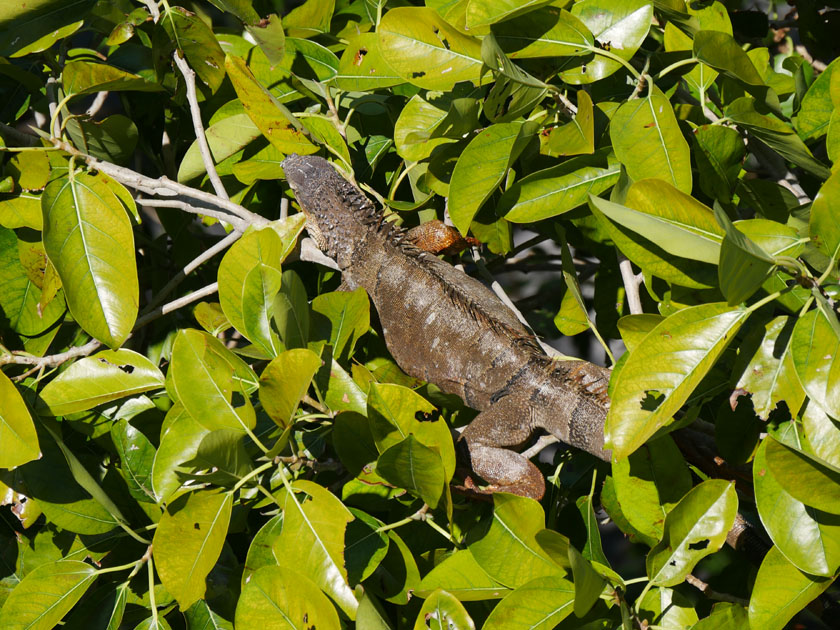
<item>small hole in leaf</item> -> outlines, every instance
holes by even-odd
[[[200,526],[198,522],[194,523],[194,529],[199,530],[200,530]]]
[[[665,398],[664,394],[655,390],[647,390],[640,404],[641,409],[648,411],[655,411],[661,404]]]
[[[688,547],[691,550],[702,550],[707,548],[710,542],[708,539],[704,539],[695,543],[690,543]]]

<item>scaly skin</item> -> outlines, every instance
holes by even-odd
[[[320,248],[338,264],[348,288],[364,287],[378,311],[386,344],[399,366],[408,374],[438,385],[443,391],[460,396],[467,405],[481,412],[462,434],[473,470],[498,490],[539,498],[544,494],[544,480],[537,467],[512,449],[523,446],[537,429],[543,429],[565,442],[609,462],[609,452],[603,449],[603,427],[610,400],[605,393],[610,371],[583,361],[552,361],[538,346],[509,309],[484,285],[438,258],[409,244],[403,231],[387,223],[363,193],[339,175],[327,161],[319,157],[290,155],[283,163],[284,172],[307,218],[307,229]]]

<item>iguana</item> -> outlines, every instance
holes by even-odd
[[[285,175],[307,219],[307,230],[320,249],[337,263],[347,288],[364,287],[378,312],[386,345],[399,366],[411,376],[433,383],[444,391],[460,396],[466,405],[480,412],[458,439],[466,444],[472,470],[490,484],[493,491],[505,491],[539,499],[544,493],[544,479],[537,467],[514,449],[522,446],[541,428],[566,443],[609,462],[610,453],[603,448],[603,427],[609,404],[607,389],[610,371],[589,362],[571,360],[557,361],[547,356],[508,307],[482,283],[411,243],[402,229],[390,223],[359,189],[339,175],[330,163],[319,157],[290,155],[282,164]]]

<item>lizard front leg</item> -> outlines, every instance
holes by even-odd
[[[508,449],[522,446],[530,437],[533,431],[532,423],[522,416],[524,405],[506,404],[514,401],[504,399],[478,415],[463,431],[459,440],[466,444],[472,470],[491,484],[490,492],[504,491],[540,500],[544,493],[545,485],[543,475],[536,466],[519,453]]]

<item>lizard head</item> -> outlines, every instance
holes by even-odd
[[[282,163],[286,179],[294,192],[297,200],[307,219],[307,230],[320,249],[335,260],[342,270],[349,265],[354,245],[358,243],[368,231],[368,226],[379,217],[379,212],[360,190],[343,178],[327,160],[316,156],[300,156],[292,153]]]

